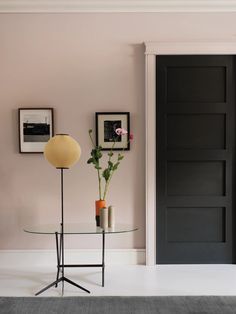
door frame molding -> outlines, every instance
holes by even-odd
[[[219,54],[226,55],[236,55],[236,42],[204,42],[145,42],[145,121],[145,184],[146,206],[146,265],[156,265],[156,156],[156,78],[156,56],[161,55],[179,55],[177,54],[186,55],[199,55],[203,54],[208,55],[215,55]]]

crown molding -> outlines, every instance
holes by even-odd
[[[236,12],[236,0],[0,0],[0,13],[74,13],[78,12],[85,13],[106,13],[137,12],[194,12]]]

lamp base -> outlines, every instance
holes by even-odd
[[[57,287],[57,284],[61,282],[62,282],[62,296],[64,293],[64,282],[66,282],[84,291],[88,293],[90,293],[90,291],[74,282],[67,278],[63,276],[61,277],[50,284],[36,293],[35,296],[36,296],[42,293],[48,289],[54,286]]]

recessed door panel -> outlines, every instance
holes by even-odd
[[[178,207],[180,208],[172,207],[168,207],[166,214],[166,241],[170,243],[182,243],[189,242],[187,243],[221,242],[225,242],[226,238],[225,234],[226,226],[225,222],[226,220],[226,212],[225,208],[217,207]]]
[[[225,102],[226,98],[226,66],[207,66],[167,66],[167,99],[169,103],[174,102],[218,102]]]
[[[223,114],[167,114],[166,118],[166,122],[167,142],[166,144],[168,149],[225,149],[226,124],[225,123],[226,119],[226,115],[222,113]]]
[[[208,196],[223,196],[225,193],[225,161],[167,161],[167,175],[166,179],[167,183],[167,195],[171,196],[172,195],[184,196],[185,195],[192,196],[194,195],[199,196],[203,195]]]

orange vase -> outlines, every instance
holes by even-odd
[[[96,226],[100,226],[100,208],[102,208],[106,207],[106,201],[104,200],[97,200],[95,201],[96,213]]]

